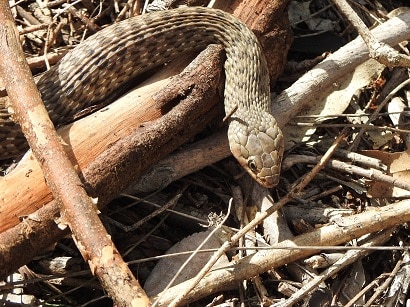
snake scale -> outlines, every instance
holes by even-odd
[[[156,12],[128,19],[105,28],[87,39],[65,55],[61,61],[40,77],[37,84],[51,119],[57,127],[83,109],[104,102],[128,80],[152,68],[169,61],[187,50],[200,50],[212,43],[222,44],[226,50],[224,103],[226,114],[230,114],[229,119],[228,137],[231,151],[240,164],[257,182],[266,187],[273,187],[278,183],[283,149],[283,137],[275,119],[270,112],[270,97],[269,78],[266,61],[257,38],[244,24],[233,16],[220,10],[198,7],[185,7],[167,11]],[[27,148],[26,142],[17,124],[13,122],[7,108],[3,104],[0,108],[0,159],[6,159],[17,155]]]

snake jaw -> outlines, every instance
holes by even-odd
[[[260,127],[247,133],[246,135],[242,133],[237,133],[235,138],[230,143],[230,147],[233,154],[240,164],[251,176],[255,180],[261,185],[267,188],[273,188],[278,184],[280,177],[281,163],[284,147],[283,136],[280,130],[277,126],[272,126],[264,131],[260,131]]]

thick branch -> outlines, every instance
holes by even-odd
[[[185,305],[211,294],[214,293],[235,288],[239,282],[273,269],[320,252],[320,246],[332,246],[339,245],[366,234],[376,232],[380,230],[387,229],[396,225],[410,221],[410,213],[408,209],[410,201],[406,200],[395,204],[383,207],[340,219],[334,223],[296,237],[294,239],[286,240],[274,245],[268,250],[259,251],[249,256],[243,258],[225,268],[220,268],[207,274],[195,288],[190,292],[181,305]],[[191,281],[190,279],[171,288],[167,291],[156,296],[152,300],[159,298],[158,306],[168,306],[173,299],[180,294]],[[304,249],[297,249],[297,247],[307,247]],[[319,248],[312,248],[317,245]]]
[[[159,91],[165,87],[169,77],[189,62],[189,56],[167,66],[165,71],[147,81],[145,85],[120,99],[106,108],[59,130],[60,135],[67,146],[67,152],[72,162],[81,170],[90,195],[98,197],[99,205],[103,206],[127,187],[129,183],[157,160],[168,154],[205,127],[210,120],[215,117],[215,106],[219,104],[218,88],[223,58],[219,56],[205,63],[206,58],[219,53],[212,48],[199,59],[200,65],[192,65],[181,79],[175,79],[170,87],[179,91],[168,96],[168,103],[161,107],[152,97]],[[16,169],[6,176],[0,179],[0,188],[3,192],[0,201],[1,205],[0,232],[19,223],[19,217],[30,214],[52,199],[50,192],[45,183],[37,163],[29,154],[21,161]]]
[[[354,70],[360,64],[369,59],[368,48],[360,37],[340,48],[337,52],[332,54],[301,77],[290,87],[281,93],[274,101],[272,105],[272,114],[280,114],[276,118],[280,126],[283,126],[305,106],[309,105],[309,102],[313,102],[321,99],[323,89],[332,88],[333,84],[350,72]],[[391,19],[375,28],[372,33],[378,40],[390,45],[395,46],[401,42],[410,38],[410,13],[407,12],[403,14]]]
[[[0,68],[8,95],[16,118],[36,158],[40,163],[45,179],[52,192],[53,196],[59,203],[62,217],[59,223],[68,224],[74,236],[76,244],[83,256],[84,260],[88,262],[93,273],[95,273],[102,283],[105,289],[118,305],[124,306],[131,300],[143,306],[149,305],[149,299],[119,254],[102,224],[93,205],[92,199],[88,196],[76,172],[68,159],[55,129],[42,102],[41,97],[32,77],[18,38],[18,33],[7,1],[1,0],[0,5]]]
[[[127,97],[118,101],[107,110],[99,112],[91,117],[83,119],[60,131],[65,141],[71,143],[73,150],[70,154],[72,160],[79,156],[78,162],[91,194],[99,195],[99,205],[104,205],[118,194],[134,178],[138,178],[147,167],[179,146],[196,133],[203,129],[210,119],[214,118],[218,110],[222,111],[217,90],[220,81],[221,65],[223,60],[216,51],[216,57],[220,61],[213,62],[203,61],[211,54],[215,54],[215,49],[210,49],[201,56],[196,66],[192,64],[182,79],[190,90],[189,95],[176,98],[171,103],[178,103],[159,119],[144,123],[146,114],[139,109],[157,109],[154,113],[160,116],[152,97],[156,90],[162,90],[164,81],[155,82],[151,79],[147,85],[130,93],[134,100],[142,100],[142,104],[132,105]],[[0,256],[0,276],[4,276],[28,261],[41,247],[45,248],[61,235],[61,231],[54,227],[55,232],[49,231],[50,223],[46,221],[40,225],[44,216],[52,220],[57,214],[54,201],[30,216],[17,226],[0,234]],[[36,200],[40,208],[44,199],[44,194],[37,194],[38,188],[44,184],[41,176],[36,176],[35,164],[31,163],[22,170],[17,170],[20,181],[7,176],[0,183],[5,189],[7,200],[13,203],[13,194],[21,190],[30,192],[28,200]],[[98,133],[86,135],[80,144],[77,138],[69,138],[74,135],[79,137],[91,121]],[[18,221],[17,216],[9,214],[12,209],[14,213],[21,208],[10,206],[1,215],[7,217],[9,223]],[[40,238],[30,231],[50,232],[53,237],[44,237],[41,241],[32,243],[27,239]],[[129,114],[126,122],[119,122],[115,117],[116,112],[123,109]],[[86,159],[91,149],[101,152],[92,163]],[[108,144],[104,144],[108,134],[120,140]],[[169,87],[181,89],[181,80],[176,80]],[[179,63],[167,66],[167,73],[174,72]],[[36,246],[38,249],[27,248],[27,244]],[[30,207],[31,211],[26,214],[33,212],[35,208]],[[27,193],[22,191],[20,198]],[[4,206],[8,206],[9,202],[4,202]],[[13,188],[7,189],[9,183]],[[103,165],[107,164],[105,169],[99,164]],[[17,189],[15,184],[21,184]],[[27,205],[21,205],[27,210]],[[20,233],[25,233],[24,239]],[[0,222],[6,221],[1,217]],[[34,160],[25,158],[29,162]],[[21,201],[17,197],[14,201]],[[191,84],[198,81],[197,85]],[[131,112],[130,107],[135,108]]]
[[[280,105],[273,104],[273,112],[282,126],[304,106],[308,105],[311,101],[316,99],[316,93],[320,92],[323,88],[331,86],[333,82],[335,82],[344,74],[353,69],[360,63],[368,59],[367,49],[362,40],[358,39],[342,48],[331,56],[324,62],[315,67],[313,71],[309,72],[278,97],[277,101],[280,101]],[[53,238],[57,240],[61,233],[53,233],[53,237],[47,238],[45,237],[43,241],[31,243],[27,238],[29,237],[35,239],[35,232],[30,231],[30,226],[34,230],[48,232],[39,223],[37,216],[35,214],[32,218],[20,224],[6,233],[0,234],[0,242],[6,244],[1,247],[0,254],[6,258],[0,259],[0,276],[5,276],[20,265],[26,263],[36,252],[28,254],[26,250],[33,250],[26,248],[33,244],[38,247],[43,246],[45,247],[53,243]],[[374,33],[378,39],[384,40],[392,45],[396,44],[410,36],[410,13],[406,13],[389,21],[375,29]],[[36,173],[27,168],[27,178],[23,172],[18,179],[23,181],[23,185],[19,188],[24,195],[26,185]],[[17,224],[19,215],[10,214],[10,218]],[[7,184],[0,180],[0,190],[7,189]],[[151,153],[148,149],[141,157],[149,157]],[[13,205],[8,209],[15,213],[18,207]],[[50,208],[48,216],[52,218],[53,214],[52,206]],[[16,200],[12,197],[7,200],[12,203]],[[98,133],[104,132],[106,127],[102,127]],[[202,67],[207,67],[210,65],[207,61]],[[226,144],[214,144],[214,146],[226,146]],[[7,205],[7,202],[3,202],[0,207]],[[136,111],[132,113],[137,115],[141,111]],[[158,91],[163,86],[158,84]],[[82,172],[87,173],[86,166]],[[13,250],[8,249],[11,246],[15,246]],[[44,223],[44,227],[48,227],[48,223]],[[4,222],[2,214],[0,221]],[[130,165],[128,172],[133,169]],[[205,84],[210,81],[204,79]],[[25,238],[22,238],[21,234],[25,234]],[[46,202],[43,195],[43,204]],[[1,214],[7,213],[6,211],[2,211]],[[137,170],[142,169],[138,165]],[[69,135],[66,140],[70,141]],[[7,183],[12,184],[12,180]],[[23,203],[23,207],[28,205]]]

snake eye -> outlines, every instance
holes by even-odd
[[[252,171],[256,173],[258,169],[257,168],[256,162],[253,160],[249,160],[248,162],[248,166]]]

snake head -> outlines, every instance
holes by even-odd
[[[235,125],[230,125],[228,134],[231,136],[230,143],[230,147],[233,154],[243,168],[261,185],[267,188],[273,188],[278,184],[280,177],[281,164],[284,147],[283,135],[277,124],[269,126],[266,130],[259,128],[245,132],[242,128],[240,133]]]

